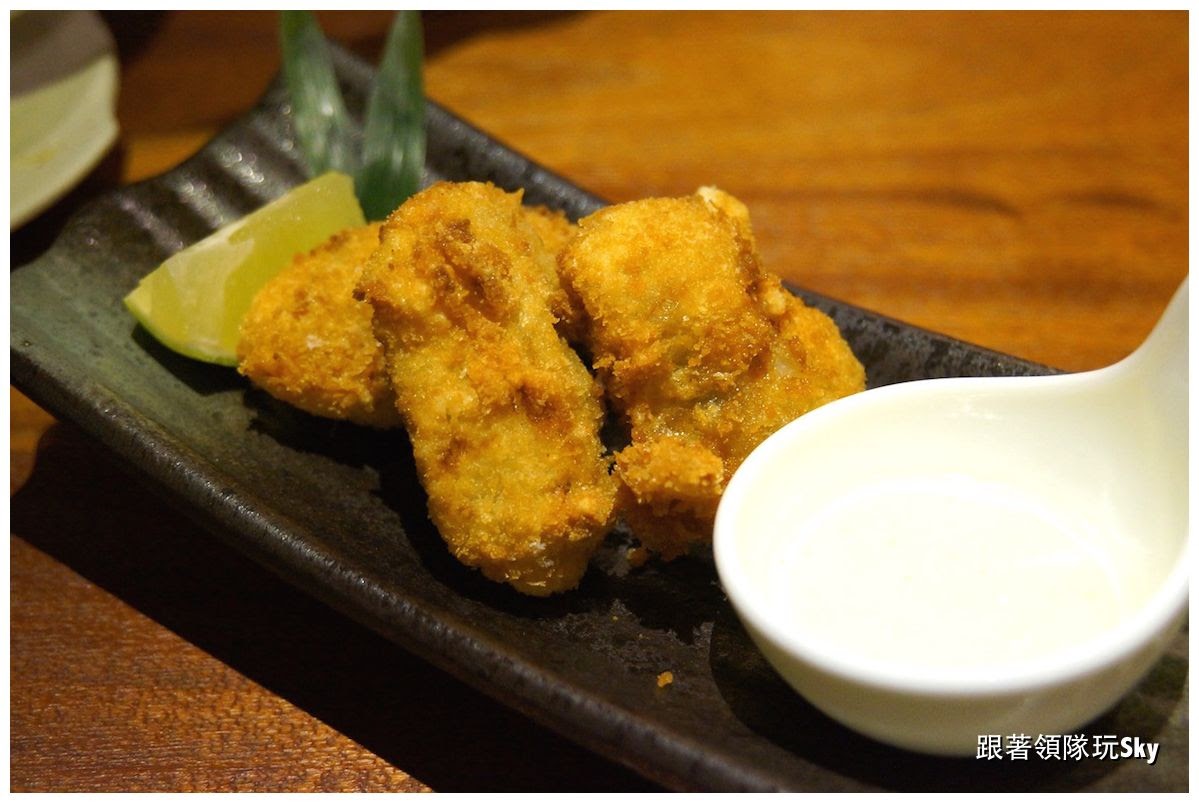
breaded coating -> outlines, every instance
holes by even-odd
[[[555,256],[562,251],[566,244],[577,232],[577,228],[567,217],[563,212],[540,205],[523,206],[527,221],[537,232],[546,248]]]
[[[410,197],[383,225],[381,244],[362,273],[357,294],[373,305],[375,333],[385,349],[387,368],[413,448],[417,469],[428,496],[430,516],[457,559],[522,592],[540,596],[576,587],[612,518],[616,487],[598,435],[603,415],[598,386],[576,354],[558,335],[546,290],[557,283],[554,259],[520,206],[520,197],[481,183],[439,184]]]
[[[577,231],[577,227],[560,211],[537,205],[522,207],[525,219],[537,233],[545,247],[554,258],[550,267],[552,271],[544,276],[548,303],[557,323],[558,332],[571,343],[578,342],[583,335],[582,305],[560,281],[556,265],[557,257]]]
[[[716,508],[728,479],[753,448],[782,425],[819,405],[865,388],[865,372],[829,317],[784,291],[777,276],[762,271],[745,205],[720,190],[705,188],[695,195],[677,199],[649,199],[606,208],[580,221],[580,232],[560,255],[560,273],[584,306],[587,320],[586,342],[612,405],[630,424],[631,444],[616,456],[621,485],[620,511],[640,541],[666,560],[684,553],[692,543],[709,540]]]
[[[378,245],[379,223],[339,233],[309,254],[301,255],[260,290],[242,324],[238,352],[240,372],[271,395],[315,415],[383,428],[398,426],[400,421],[384,366],[384,357],[371,328],[371,306],[352,297],[359,269]],[[580,313],[553,271],[545,271],[534,285],[559,322],[558,331],[569,338],[578,337]],[[520,209],[555,256],[577,229],[561,212],[538,205]]]
[[[342,231],[312,251],[298,256],[259,291],[242,323],[238,347],[239,371],[271,395],[315,415],[379,427],[390,427],[400,424],[380,347],[375,339],[371,323],[372,307],[353,297],[358,271],[378,245],[380,223]]]

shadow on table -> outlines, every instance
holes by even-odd
[[[484,696],[290,586],[188,522],[134,482],[129,473],[94,440],[70,424],[54,424],[40,441],[32,476],[11,498],[11,532],[201,649],[439,791],[623,791],[655,789],[647,780],[592,754]]]

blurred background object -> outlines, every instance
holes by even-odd
[[[112,37],[98,13],[87,11],[31,11],[10,15],[10,229],[17,228],[42,211],[88,174],[117,138],[117,121],[114,117],[118,82],[118,65]]]

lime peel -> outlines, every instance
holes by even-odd
[[[126,307],[151,336],[173,351],[198,360],[229,366],[237,365],[237,344],[240,324],[258,290],[290,262],[295,255],[309,251],[339,231],[366,224],[363,212],[354,194],[352,178],[342,173],[330,172],[297,187],[254,212],[226,226],[167,259],[123,299]]]

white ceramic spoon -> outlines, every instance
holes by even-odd
[[[942,754],[973,754],[983,736],[1068,734],[1117,702],[1157,661],[1184,616],[1188,578],[1188,288],[1185,280],[1149,338],[1131,357],[1103,370],[1059,376],[925,380],[873,389],[820,408],[784,427],[755,450],[730,481],[715,519],[714,550],[721,583],[748,632],[781,675],[817,708],[860,732],[906,748]]]

